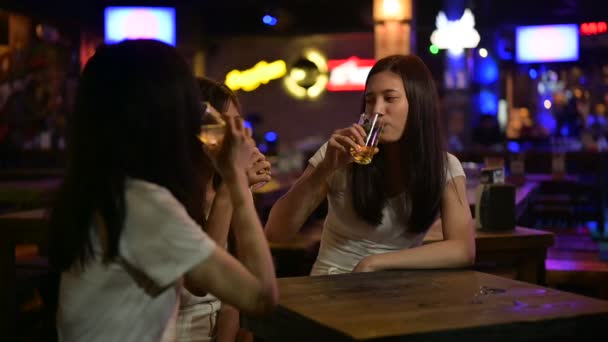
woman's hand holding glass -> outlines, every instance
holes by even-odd
[[[223,178],[228,181],[233,181],[241,175],[246,176],[245,170],[250,166],[251,157],[257,149],[251,138],[251,130],[244,127],[242,118],[238,117],[229,117],[220,113],[221,118],[224,122],[223,136],[219,143],[216,141],[212,144],[208,144],[203,141],[204,150],[213,162],[217,170]]]
[[[222,145],[226,129],[226,123],[223,115],[218,112],[213,106],[207,102],[202,102],[203,112],[201,118],[201,125],[198,137],[199,139],[210,152],[216,153]]]
[[[321,166],[333,171],[343,167],[355,161],[353,154],[360,152],[362,152],[366,145],[366,141],[367,133],[361,122],[355,123],[348,127],[336,130],[328,140],[326,154]],[[373,145],[373,154],[378,153],[378,148]]]
[[[365,133],[364,143],[359,145],[359,149],[353,148],[350,149],[350,153],[356,163],[363,165],[370,164],[374,156],[378,151],[377,147],[384,125],[383,114],[377,112],[373,113],[365,113],[361,114],[358,124],[364,129]]]

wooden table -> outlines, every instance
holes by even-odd
[[[4,332],[2,336],[11,341],[16,339],[16,316],[17,312],[16,301],[16,275],[15,246],[18,242],[47,242],[49,231],[44,208],[39,210],[24,211],[0,215],[0,234],[2,234],[0,241],[0,279],[0,293],[5,299],[0,312],[0,331]]]
[[[280,300],[279,307],[272,314],[261,317],[244,316],[243,325],[265,341],[464,341],[468,342],[481,341],[537,341],[569,338],[579,340],[593,339],[599,341],[608,340],[608,302],[559,291],[469,270],[434,270],[430,271],[397,271],[279,279]]]

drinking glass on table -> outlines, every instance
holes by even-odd
[[[212,106],[207,102],[203,102],[204,111],[201,120],[201,127],[199,135],[199,140],[212,151],[216,151],[220,149],[225,135],[226,123],[222,118],[220,113]]]
[[[362,113],[357,124],[361,125],[364,129],[366,133],[364,141],[364,145],[359,145],[360,149],[356,150],[352,148],[350,150],[351,155],[356,163],[364,165],[370,164],[374,155],[374,151],[377,146],[382,130],[384,124],[382,120],[383,113]]]

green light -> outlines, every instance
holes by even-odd
[[[436,45],[432,44],[434,45],[430,45],[429,49],[432,54],[437,54],[439,51],[439,49]]]

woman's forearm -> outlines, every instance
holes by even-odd
[[[229,305],[224,303],[218,314],[217,321],[217,333],[216,342],[235,342],[239,329],[239,311],[233,307]]]
[[[444,240],[423,245],[418,247],[406,249],[398,251],[369,256],[362,261],[362,267],[366,267],[368,271],[375,271],[393,269],[422,269],[445,268],[454,268],[467,267],[473,265],[475,258],[475,247],[465,240]]]
[[[331,172],[321,168],[316,168],[309,165],[303,174],[287,193],[280,198],[273,206],[270,212],[265,228],[265,232],[269,241],[275,242],[288,240],[297,232],[312,213],[327,196],[327,185],[326,180]]]
[[[208,217],[205,231],[218,245],[224,247],[226,245],[233,209],[229,190],[225,184],[221,184],[217,191],[212,204],[210,212]]]

